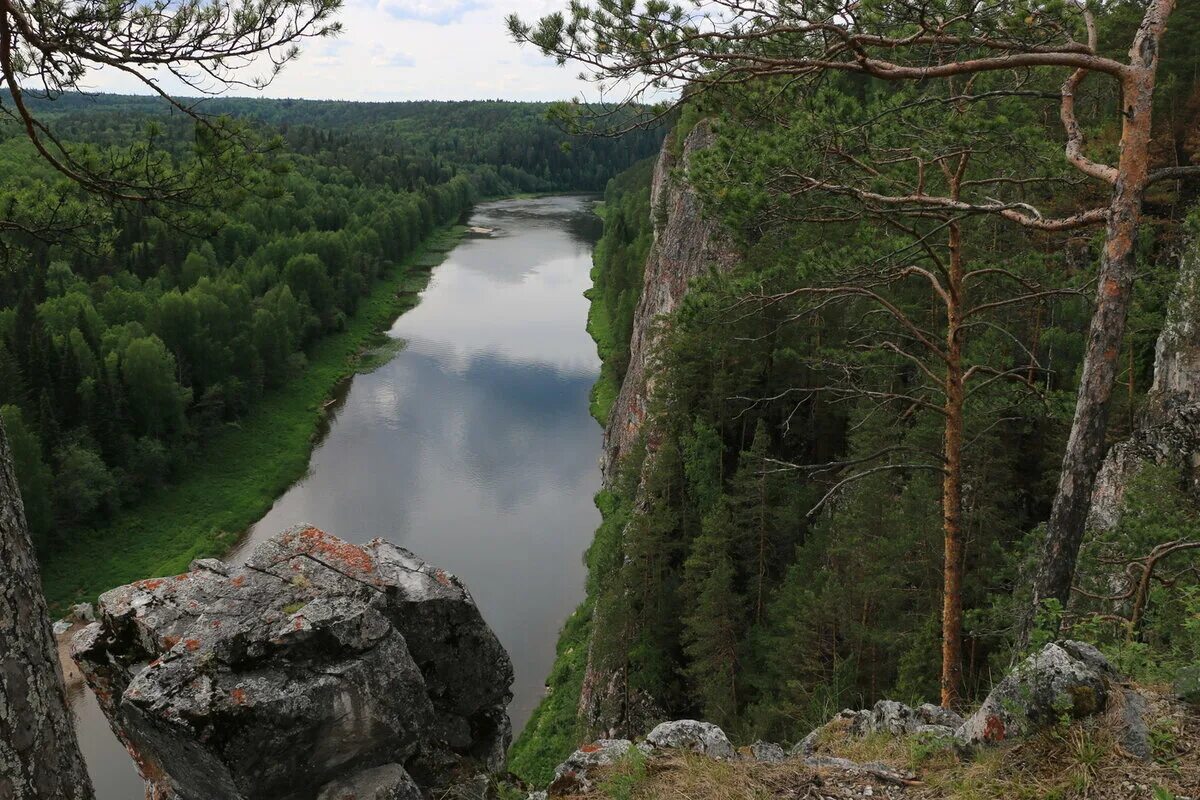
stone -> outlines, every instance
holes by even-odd
[[[72,606],[68,615],[68,619],[74,622],[83,623],[87,623],[94,622],[96,618],[93,604],[85,602]]]
[[[583,746],[578,749],[556,768],[554,778],[548,791],[552,795],[558,795],[589,792],[593,785],[593,777],[591,773],[594,768],[612,765],[628,755],[635,745],[628,739],[602,739]]]
[[[1152,757],[1152,746],[1147,718],[1150,713],[1149,703],[1138,691],[1122,687],[1120,711],[1118,722],[1118,733],[1120,746],[1125,752],[1142,761],[1150,761]]]
[[[960,715],[949,709],[929,703],[924,703],[915,710],[917,721],[923,725],[942,726],[957,730],[965,721]]]
[[[510,660],[458,578],[381,539],[355,546],[310,526],[298,526],[259,545],[242,566],[196,561],[194,571],[120,587],[101,596],[97,620],[77,634],[71,651],[116,733],[131,751],[154,797],[177,800],[307,800],[320,787],[393,776],[398,766],[426,793],[468,770],[499,770],[512,734],[506,711],[513,674]]]
[[[1173,691],[1179,699],[1189,704],[1200,706],[1200,664],[1195,664],[1179,670],[1173,682]]]
[[[896,736],[901,736],[912,732],[919,723],[916,714],[912,708],[900,702],[887,700],[881,700],[876,703],[871,712],[868,728],[870,733],[884,733]]]
[[[783,748],[778,744],[766,742],[760,740],[753,743],[749,748],[751,757],[757,761],[767,763],[779,763],[785,760],[785,754]]]
[[[646,738],[646,742],[659,749],[670,749],[687,750],[705,755],[712,758],[733,759],[735,754],[731,743],[722,729],[710,723],[691,720],[680,720],[671,722],[664,722],[654,728]]]
[[[362,771],[348,779],[335,781],[325,786],[317,796],[317,800],[422,800],[421,790],[403,767],[397,764],[390,764]]]
[[[53,632],[56,637],[63,635],[70,631],[74,624],[71,620],[64,619],[53,622],[52,628]]]
[[[1065,641],[1049,644],[1020,664],[993,688],[979,709],[957,729],[956,736],[970,744],[999,742],[1010,738],[1027,735],[1037,730],[1054,724],[1063,717],[1080,718],[1105,710],[1109,696],[1109,682],[1117,677],[1115,671],[1094,647],[1080,642]]]

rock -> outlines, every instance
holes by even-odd
[[[915,710],[917,721],[923,725],[940,726],[956,729],[962,725],[965,721],[960,715],[949,709],[929,703],[924,703]]]
[[[761,741],[756,741],[749,748],[751,757],[757,761],[767,763],[779,763],[785,760],[785,754],[783,748],[778,744]]]
[[[659,749],[669,749],[690,750],[713,758],[732,759],[735,754],[732,745],[724,732],[717,726],[710,723],[691,720],[680,720],[672,722],[665,722],[654,728],[646,738],[648,743]]]
[[[90,623],[96,620],[93,604],[89,603],[80,603],[71,607],[70,612],[67,618],[73,622],[84,623]]]
[[[1145,464],[1178,468],[1189,484],[1193,495],[1200,499],[1200,401],[1200,243],[1192,243],[1185,251],[1162,330],[1157,341],[1153,383],[1147,395],[1146,409],[1129,439],[1116,443],[1109,451],[1095,480],[1087,527],[1097,531],[1111,530],[1120,522],[1126,491]]]
[[[1024,661],[992,689],[980,708],[957,729],[956,736],[969,743],[992,743],[1027,734],[1053,724],[1064,716],[1078,718],[1097,713],[1106,707],[1109,695],[1108,682],[1116,677],[1115,671],[1094,647],[1078,642],[1065,641],[1050,644]]]
[[[317,796],[317,800],[423,800],[420,789],[403,767],[397,764],[391,764],[365,770],[346,780],[338,780],[326,785]]]
[[[52,628],[53,632],[56,637],[61,636],[71,630],[74,624],[73,622],[67,619],[61,619],[53,623]]]
[[[1173,689],[1176,696],[1181,700],[1192,705],[1200,705],[1200,663],[1179,670],[1173,683]]]
[[[322,787],[394,777],[398,766],[423,790],[443,786],[464,769],[498,769],[512,734],[505,711],[513,675],[510,660],[458,578],[381,539],[356,546],[311,527],[301,525],[260,544],[242,566],[197,561],[191,573],[140,582],[108,592],[100,599],[98,620],[76,635],[72,653],[116,732],[131,751],[156,798],[186,800],[309,799]]]
[[[626,756],[634,747],[632,741],[625,739],[602,739],[579,748],[557,767],[549,791],[551,795],[559,795],[588,792],[592,787],[592,778],[590,771],[596,767],[613,765]]]
[[[1152,757],[1152,747],[1149,727],[1146,720],[1150,712],[1149,704],[1139,692],[1124,687],[1121,691],[1121,700],[1119,722],[1119,740],[1121,748],[1130,755],[1143,761],[1149,761]]]
[[[884,733],[899,736],[911,733],[919,723],[916,714],[913,709],[906,705],[897,701],[881,700],[876,703],[871,712],[868,728],[870,733]]]
[[[531,793],[527,796],[526,800],[548,800],[548,793],[545,791],[536,791]]]

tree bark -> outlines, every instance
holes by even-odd
[[[1160,43],[1175,0],[1157,0],[1147,12],[1130,51],[1130,64],[1122,78],[1124,119],[1114,195],[1107,221],[1105,245],[1099,271],[1096,304],[1089,331],[1075,411],[1041,557],[1034,581],[1033,603],[1019,633],[1018,645],[1026,645],[1036,611],[1051,599],[1067,606],[1078,554],[1083,539],[1094,483],[1103,458],[1110,400],[1117,377],[1119,357],[1123,342],[1136,265],[1135,248],[1142,212],[1142,201],[1149,177],[1152,112]]]
[[[941,703],[944,708],[953,708],[959,704],[962,681],[963,572],[964,568],[962,532],[962,460],[965,392],[962,359],[962,317],[964,284],[961,251],[961,233],[957,223],[950,223],[950,267],[947,310],[947,362],[945,388],[945,412],[944,448],[945,472],[943,483],[944,572],[942,638]]]
[[[66,701],[62,675],[33,547],[28,531],[5,432],[0,423],[0,800],[90,800],[94,795]]]

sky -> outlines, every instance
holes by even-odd
[[[482,99],[551,100],[568,99],[588,92],[588,86],[577,79],[578,67],[560,67],[529,46],[520,47],[510,39],[503,18],[514,12],[528,18],[567,8],[567,0],[347,0],[338,16],[345,30],[337,39],[305,41],[299,59],[289,64],[261,96],[374,101],[426,99]],[[146,92],[126,75],[95,73],[88,82],[93,90],[114,92]],[[185,94],[176,86],[163,80],[164,89]],[[230,94],[249,95],[253,92],[240,87]]]

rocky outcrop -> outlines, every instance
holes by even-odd
[[[100,600],[97,620],[78,634],[72,652],[119,737],[133,753],[151,797],[185,800],[415,798],[414,790],[444,786],[461,773],[500,770],[511,734],[506,710],[513,676],[510,660],[459,579],[378,538],[361,548],[311,527],[297,527],[261,544],[241,567],[210,560],[195,562],[187,574],[140,582],[108,592]]]
[[[1054,724],[1062,718],[1079,718],[1098,713],[1106,708],[1117,674],[1101,653],[1088,643],[1064,641],[1048,645],[1021,663],[991,690],[981,707],[958,728],[955,736],[967,743],[994,743],[1025,735]]]
[[[698,195],[687,181],[687,167],[695,153],[714,144],[715,136],[708,121],[700,121],[686,137],[677,156],[673,136],[665,142],[652,177],[651,207],[655,217],[654,241],[644,269],[644,281],[631,332],[629,366],[607,421],[601,465],[607,482],[614,480],[617,464],[640,437],[653,391],[653,359],[660,317],[673,311],[684,297],[691,280],[712,270],[728,271],[740,260],[735,244],[718,222],[704,217]],[[628,686],[627,676],[604,669],[596,663],[594,641],[591,643],[577,710],[585,728],[594,735],[613,737],[643,730],[666,716],[657,699]],[[592,629],[598,628],[606,609],[597,606]]]
[[[687,181],[687,166],[695,153],[713,145],[715,136],[708,121],[700,121],[686,137],[679,155],[675,154],[673,136],[665,142],[654,171],[651,193],[651,206],[655,215],[654,241],[644,269],[643,287],[635,313],[631,335],[629,367],[608,419],[602,465],[607,480],[613,480],[615,466],[639,436],[653,388],[650,376],[658,319],[676,308],[685,294],[691,280],[712,270],[727,271],[739,261],[739,253],[719,222],[705,218],[697,194]]]
[[[1093,493],[1088,527],[1098,532],[1114,528],[1120,519],[1126,491],[1143,465],[1150,464],[1178,468],[1190,483],[1193,492],[1200,499],[1200,345],[1200,245],[1191,245],[1182,258],[1180,272],[1162,331],[1157,342],[1154,381],[1147,397],[1147,406],[1139,425],[1130,438],[1112,446],[1098,475]]]
[[[730,741],[722,729],[711,723],[692,720],[678,720],[662,723],[654,728],[646,738],[646,742],[654,748],[692,751],[713,758],[733,758],[735,753]]]

